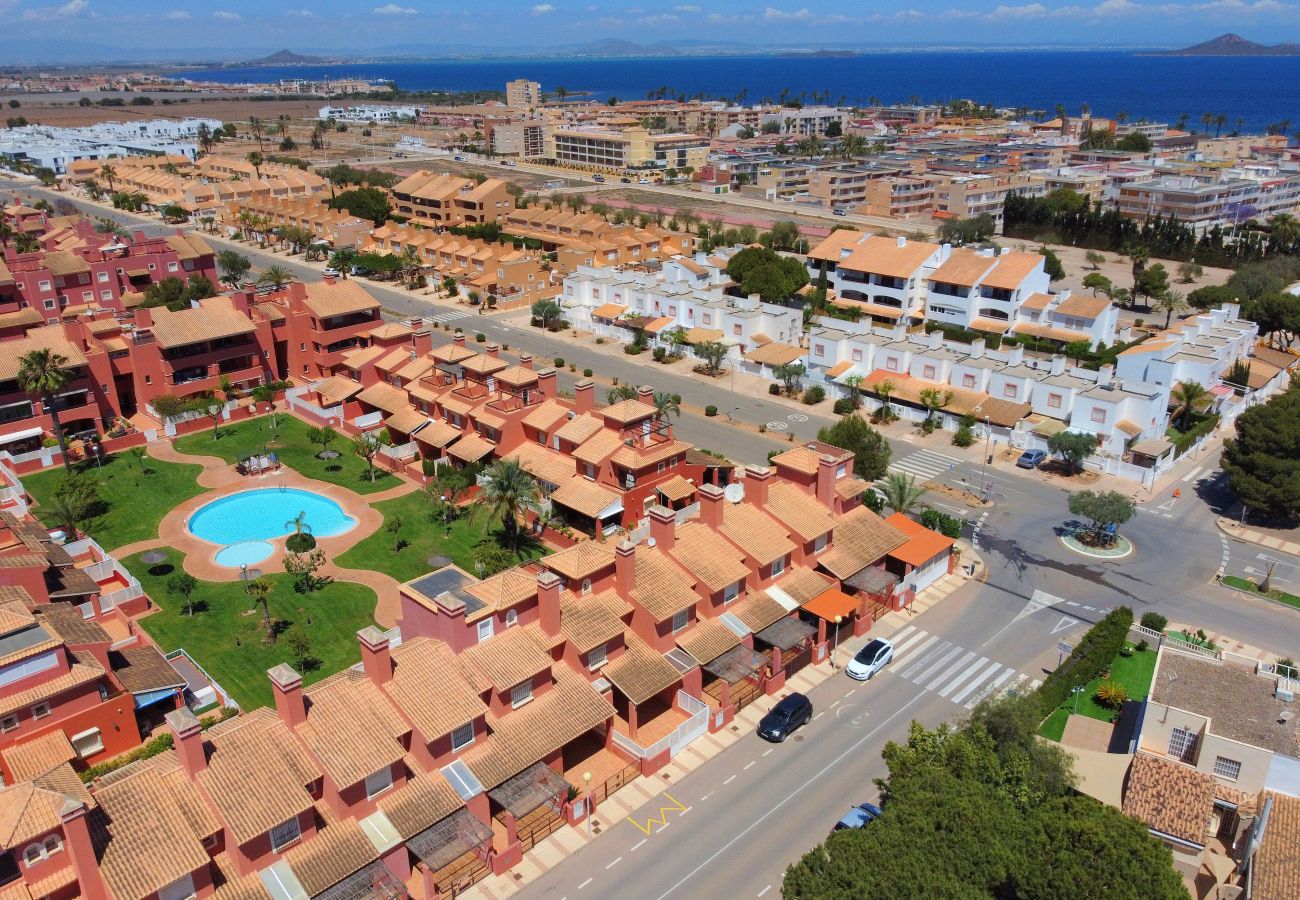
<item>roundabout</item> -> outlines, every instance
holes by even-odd
[[[1080,535],[1086,533],[1089,529],[1077,528],[1068,528],[1059,533],[1059,540],[1066,548],[1081,555],[1097,559],[1116,560],[1127,558],[1135,552],[1135,546],[1131,541],[1118,533],[1110,533],[1112,543],[1105,547],[1093,546],[1080,539]]]

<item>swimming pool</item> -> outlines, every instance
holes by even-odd
[[[212,543],[226,546],[248,542],[265,541],[293,532],[292,520],[302,512],[313,535],[319,538],[342,534],[355,526],[356,522],[333,500],[313,492],[290,488],[265,488],[239,492],[210,502],[194,512],[187,523],[189,531],[197,537]]]

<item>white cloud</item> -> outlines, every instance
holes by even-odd
[[[285,15],[289,17],[304,18],[309,18],[314,17],[314,13],[310,10],[306,9],[286,10]]]
[[[191,20],[192,16],[189,12],[182,10],[176,10],[162,14],[162,18],[166,20],[177,21]]]
[[[233,22],[242,21],[242,17],[238,14],[230,11],[219,10],[212,13],[213,18],[224,21]]]
[[[763,19],[768,22],[785,23],[795,22],[818,25],[839,24],[854,21],[852,17],[841,15],[816,15],[806,8],[791,11],[787,11],[767,6],[763,11]]]
[[[691,4],[685,5],[677,5],[672,7],[673,12],[686,13],[698,13],[702,11],[702,6]]]
[[[653,27],[680,22],[680,17],[672,14],[665,13],[646,16],[641,17],[637,20],[637,24]]]
[[[544,15],[555,11],[556,7],[549,3],[541,3],[533,6],[531,11],[534,16]]]
[[[52,19],[68,18],[76,16],[86,11],[90,5],[88,0],[68,0],[68,2],[56,7],[33,8],[25,11],[23,15],[24,20],[31,21],[40,21]]]
[[[887,12],[878,12],[858,19],[865,22],[890,23],[949,21],[975,21],[991,23],[1048,19],[1094,22],[1112,20],[1195,15],[1199,13],[1217,13],[1245,16],[1294,11],[1297,5],[1276,0],[1203,0],[1191,3],[1138,3],[1131,0],[1103,0],[1091,6],[1071,5],[1049,7],[1042,3],[1032,2],[1019,5],[1000,4],[986,11],[982,10],[952,8],[931,12],[910,8]],[[789,12],[768,8],[763,16],[770,21],[821,21],[804,9]],[[848,22],[848,17],[829,17]]]
[[[377,15],[387,16],[400,15],[417,15],[417,10],[413,8],[400,6],[395,3],[390,3],[373,9],[373,13]]]

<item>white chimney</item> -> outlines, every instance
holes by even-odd
[[[906,246],[907,240],[906,236],[899,236],[897,239],[897,247],[902,248]]]

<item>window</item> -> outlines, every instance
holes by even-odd
[[[274,851],[278,852],[290,845],[297,842],[301,837],[300,823],[297,818],[293,818],[273,828],[269,833],[271,844]]]
[[[814,539],[813,550],[814,553],[818,553],[825,549],[828,544],[829,538],[829,534],[824,534]]]
[[[23,853],[24,862],[29,867],[36,865],[62,850],[62,839],[57,835],[49,835],[41,842],[31,844],[26,847]]]
[[[1003,389],[1003,394],[1005,398],[1014,399],[1017,397],[1018,391],[1017,386],[1013,384],[1006,384]]]
[[[898,371],[898,359],[890,357],[885,360],[885,367],[887,371],[896,372]]]
[[[1049,408],[1061,408],[1063,399],[1061,394],[1054,393],[1049,393],[1047,399],[1047,404]]]
[[[1091,421],[1095,423],[1105,423],[1107,416],[1107,410],[1100,408],[1094,408],[1091,412]]]
[[[505,623],[506,627],[514,626],[518,620],[518,611],[512,608],[512,609],[507,610],[505,617]]]
[[[853,349],[851,352],[851,360],[854,362],[861,362],[863,358],[861,349]]]
[[[963,374],[962,379],[962,387],[965,388],[972,389],[976,387],[976,377],[972,374]]]
[[[531,682],[524,682],[517,685],[511,689],[511,700],[512,708],[517,708],[531,701],[532,697],[532,686]]]
[[[112,291],[107,289],[101,291],[101,300],[112,300]]]
[[[780,557],[771,563],[771,576],[774,578],[783,573],[786,565],[785,557]]]
[[[38,844],[32,844],[27,847],[24,852],[24,861],[27,866],[30,867],[38,863],[44,859],[42,847]]]
[[[0,731],[8,733],[15,730],[19,727],[20,721],[17,715],[10,714],[3,717],[0,721]]]
[[[1213,771],[1215,775],[1229,780],[1236,781],[1240,774],[1241,766],[1241,762],[1220,756],[1216,756]]]
[[[672,632],[675,634],[680,632],[686,628],[690,622],[690,609],[675,613],[672,619]]]
[[[936,370],[934,366],[930,365],[924,365],[922,371],[922,377],[926,379],[934,379]]]
[[[494,633],[494,620],[490,617],[478,622],[477,627],[477,638],[480,643],[492,637]]]
[[[366,777],[365,782],[367,797],[372,798],[392,788],[393,784],[391,767],[386,767]]]
[[[43,842],[43,848],[46,858],[62,850],[62,843],[61,838],[57,835],[48,835]]]
[[[32,715],[34,719],[41,719],[51,715],[51,708],[49,703],[44,702],[31,707]]]
[[[189,900],[197,895],[190,875],[186,875],[176,881],[162,888],[158,892],[159,900]]]
[[[473,743],[474,739],[474,731],[473,722],[469,722],[453,730],[451,734],[451,745],[453,751],[458,751]]]
[[[814,355],[818,357],[824,357],[824,345],[820,344],[814,344]]]
[[[93,728],[70,737],[70,742],[80,758],[86,758],[103,750],[104,746],[100,729]]]
[[[732,331],[734,336],[740,336],[742,333],[742,326],[738,323],[733,325]]]
[[[593,671],[597,670],[605,665],[607,661],[607,645],[601,644],[588,652],[588,666],[589,670]]]
[[[846,464],[838,464],[836,472],[836,479],[842,478],[846,476],[847,472]]]
[[[592,583],[590,578],[584,578],[581,583],[581,592],[584,596],[590,594],[592,589]]]
[[[738,581],[724,587],[723,598],[724,603],[729,603],[734,600],[739,594],[742,582]]]
[[[1194,753],[1197,741],[1197,735],[1192,731],[1181,728],[1174,728],[1170,736],[1168,748],[1168,754],[1185,762],[1191,762],[1194,757]]]
[[[105,271],[101,271],[97,273],[97,280],[101,283],[109,283],[109,273]]]
[[[82,301],[90,301],[94,299],[94,292],[91,290],[87,290],[82,292]]]

